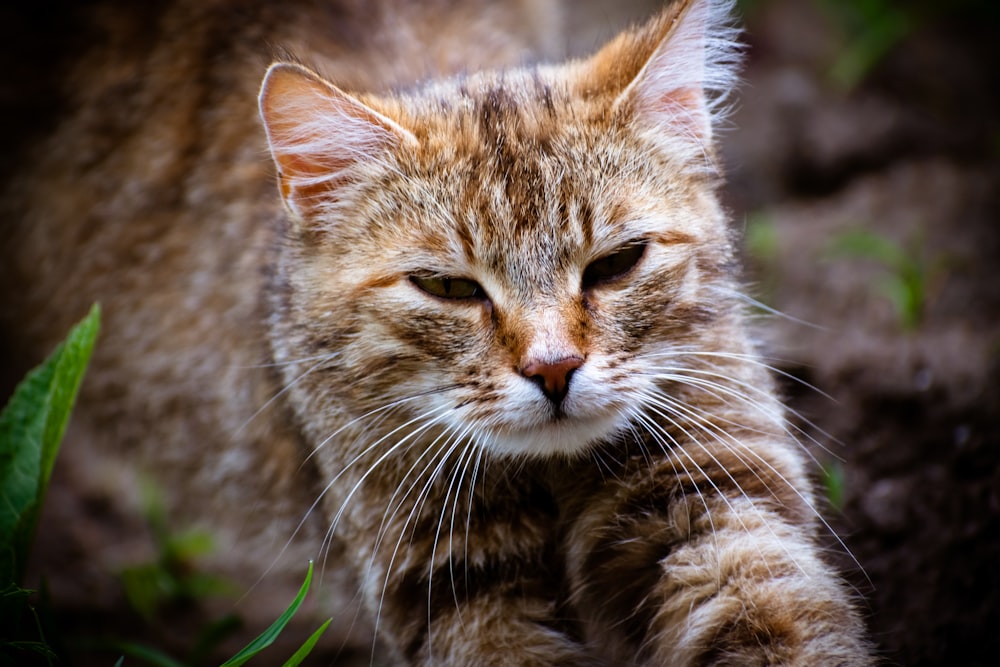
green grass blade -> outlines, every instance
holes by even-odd
[[[283,665],[283,667],[298,667],[301,663],[310,653],[322,635],[330,625],[333,619],[331,618],[318,628],[304,643]]]
[[[18,386],[0,416],[0,582],[20,582],[57,452],[98,333],[100,316],[99,306],[95,305],[86,318],[73,329],[67,338],[42,365],[31,372]]]
[[[868,259],[873,260],[890,269],[895,269],[905,264],[907,258],[905,250],[892,239],[864,229],[850,229],[833,238],[828,248],[829,256],[856,259]]]
[[[296,597],[282,615],[268,628],[234,656],[225,662],[221,667],[238,667],[242,665],[273,643],[300,607],[305,598],[310,586],[313,570],[313,563],[310,561],[306,577]]]

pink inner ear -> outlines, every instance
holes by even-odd
[[[701,90],[689,88],[681,88],[660,94],[658,98],[643,105],[645,114],[655,114],[669,125],[672,131],[701,141],[707,139],[710,135],[710,121],[704,101],[704,96]]]
[[[655,47],[645,53],[645,64],[620,96],[618,102],[626,102],[635,110],[637,122],[667,136],[687,138],[703,149],[711,142],[715,107],[732,85],[737,61],[733,31],[726,26],[726,3],[714,3],[707,0],[678,0],[670,11],[663,14],[645,38],[657,40]],[[649,41],[639,41],[640,48],[649,49]]]
[[[319,160],[308,159],[294,154],[287,154],[279,163],[279,186],[282,197],[300,213],[305,213],[310,207],[310,203],[317,203],[324,197],[333,197],[332,190],[338,183],[338,179],[332,175],[342,174],[349,165],[347,160],[338,160],[331,156],[323,156],[321,166]],[[325,173],[329,178],[322,178]]]
[[[384,152],[407,141],[416,141],[412,134],[393,121],[298,65],[279,64],[272,67],[265,78],[260,97],[260,111],[267,131],[270,150],[280,172],[280,191],[287,205],[300,218],[308,217],[322,202],[337,198],[337,188],[344,183],[352,165],[384,158]]]

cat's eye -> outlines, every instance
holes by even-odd
[[[486,299],[486,294],[482,287],[474,281],[468,279],[434,276],[424,276],[414,275],[409,278],[417,287],[427,293],[440,298],[449,299]]]
[[[604,283],[610,282],[622,277],[634,268],[639,262],[645,253],[647,242],[643,240],[626,244],[615,251],[596,260],[589,264],[584,271],[582,281],[583,288],[588,289]]]

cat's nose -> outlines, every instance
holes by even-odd
[[[528,363],[519,369],[521,375],[533,381],[540,387],[547,398],[558,407],[568,393],[569,383],[573,372],[584,363],[584,359],[578,356],[570,356],[552,362],[534,361]]]

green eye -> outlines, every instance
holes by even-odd
[[[485,299],[485,292],[479,284],[471,280],[460,278],[425,276],[411,276],[410,280],[423,291],[437,297],[447,299]]]
[[[582,283],[584,289],[588,289],[598,285],[612,281],[623,276],[636,266],[643,256],[646,248],[646,241],[642,240],[624,245],[612,253],[598,259],[587,266],[583,274]]]

